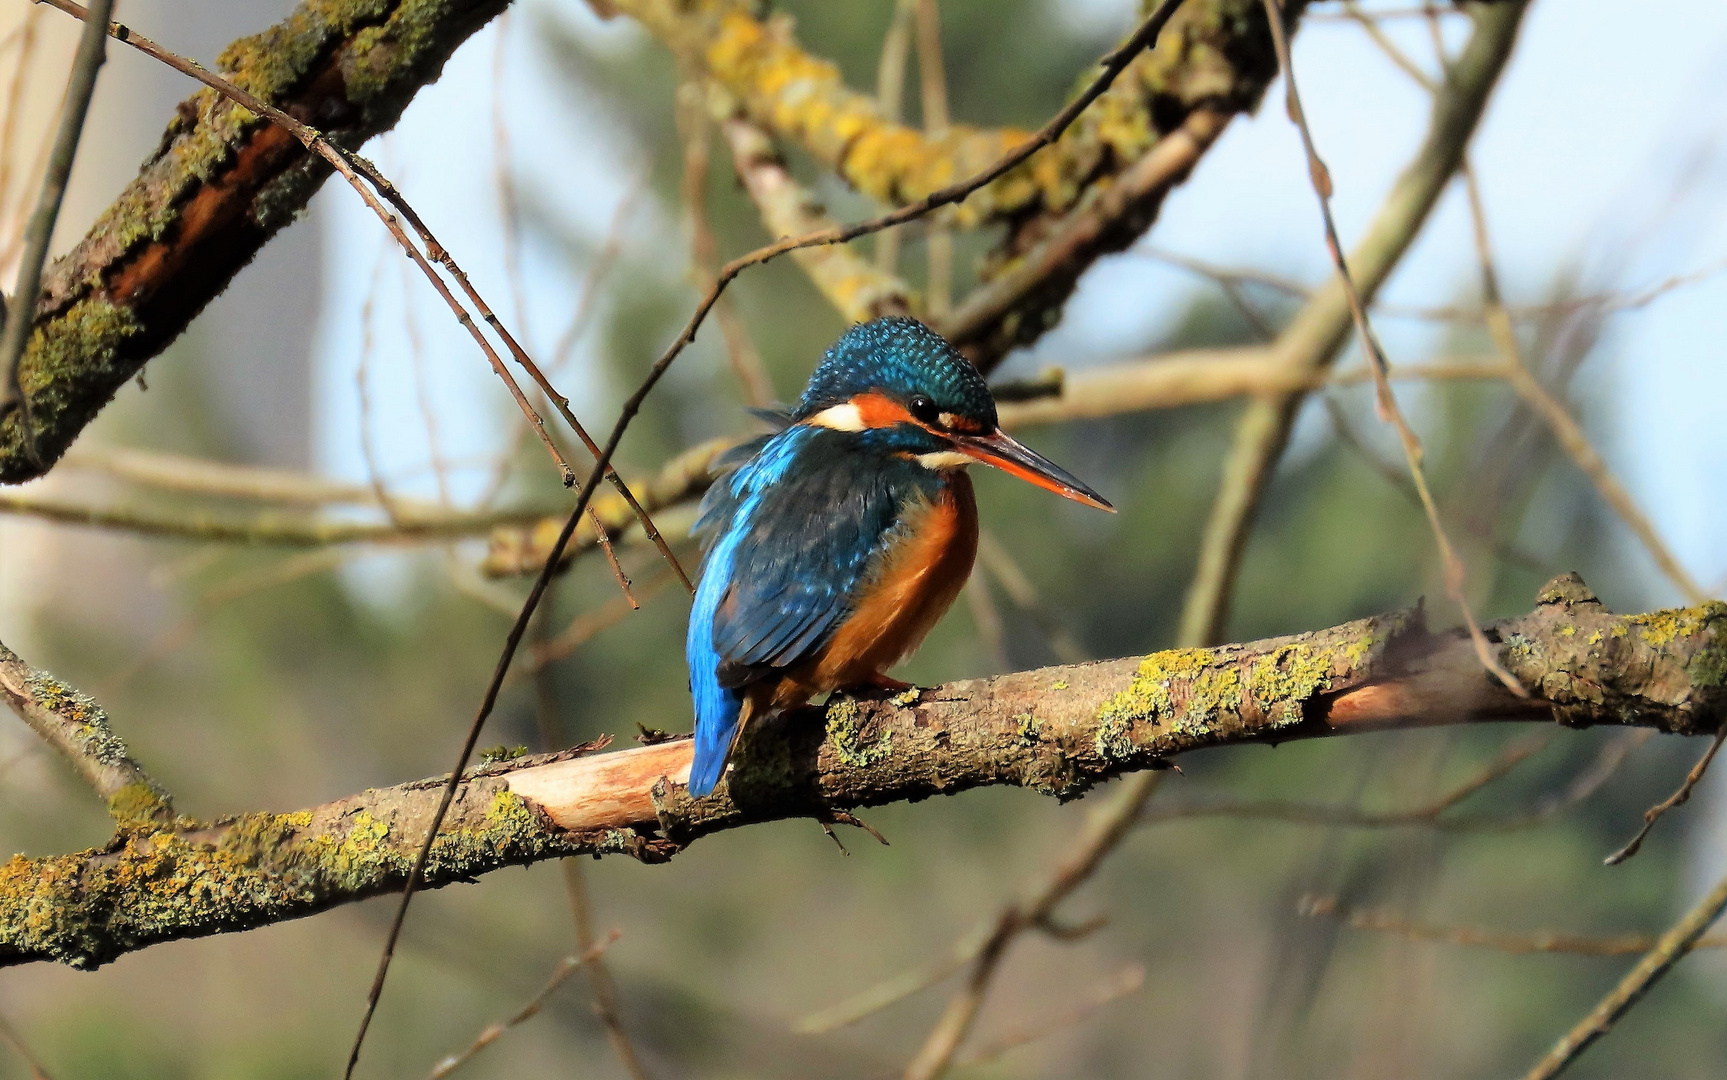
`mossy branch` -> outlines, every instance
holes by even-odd
[[[1259,0],[1186,0],[1156,39],[1052,146],[945,212],[962,229],[1005,224],[1005,235],[984,266],[985,288],[937,326],[985,370],[1013,347],[1033,341],[1055,323],[1081,272],[1100,256],[1126,248],[1152,224],[1165,194],[1185,177],[1233,116],[1255,107],[1278,67]],[[710,80],[735,102],[738,112],[776,137],[797,144],[859,191],[887,205],[909,205],[961,177],[976,173],[1027,138],[1027,131],[950,125],[933,134],[890,120],[876,97],[847,87],[835,65],[803,49],[786,18],[759,19],[750,0],[618,0],[615,8],[636,18],[677,56],[698,60]],[[1292,23],[1305,8],[1305,0],[1289,0],[1284,8]]]
[[[1291,637],[1025,672],[879,699],[838,698],[823,710],[807,709],[746,738],[730,778],[714,797],[692,801],[680,785],[691,761],[687,740],[597,755],[576,751],[491,765],[464,782],[427,868],[426,885],[442,886],[507,866],[567,855],[625,853],[650,862],[665,860],[699,837],[760,822],[955,793],[987,785],[1015,785],[1070,799],[1117,775],[1161,766],[1176,755],[1201,748],[1444,724],[1543,720],[1571,726],[1631,725],[1677,734],[1713,733],[1727,718],[1727,604],[1620,617],[1607,612],[1574,575],[1550,583],[1533,613],[1490,626],[1502,662],[1533,695],[1521,700],[1484,674],[1462,632],[1429,633],[1418,609]],[[53,959],[88,968],[158,942],[254,928],[400,888],[440,795],[437,778],[365,793],[311,809],[125,830],[105,849],[51,857],[15,857],[0,869],[0,965]]]
[[[207,89],[181,103],[156,152],[80,243],[49,270],[17,376],[42,462],[28,454],[23,410],[0,420],[0,483],[16,483],[41,475],[123,384],[171,342],[273,235],[299,215],[330,169],[288,133]],[[418,89],[436,79],[453,49],[505,7],[509,0],[306,0],[278,26],[230,45],[219,57],[217,67],[243,89],[290,114],[316,124],[335,142],[351,149],[392,126]]]
[[[66,757],[106,805],[113,817],[123,826],[173,822],[174,814],[169,796],[130,756],[124,741],[110,729],[106,714],[95,702],[46,673],[32,668],[4,645],[0,643],[0,696],[43,740]]]

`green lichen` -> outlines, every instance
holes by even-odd
[[[920,687],[912,686],[888,699],[892,704],[902,707],[909,707],[915,705],[919,701],[922,691]]]
[[[1039,740],[1039,725],[1032,713],[1026,712],[1014,716],[1017,726],[1017,736],[1020,743],[1027,746],[1036,744]]]
[[[1331,656],[1302,643],[1290,643],[1256,658],[1249,668],[1248,691],[1272,721],[1280,725],[1299,722],[1303,717],[1303,704],[1316,693],[1331,688]],[[1361,650],[1362,657],[1371,645],[1370,641]]]
[[[868,768],[890,757],[893,733],[889,731],[873,744],[865,745],[860,724],[860,711],[856,702],[849,698],[840,698],[828,706],[826,717],[826,736],[840,761],[851,768]]]
[[[528,752],[528,747],[521,745],[512,746],[503,744],[479,751],[477,765],[483,766],[499,762],[512,760],[525,756]]]
[[[113,392],[134,370],[120,359],[123,347],[141,328],[132,312],[100,298],[86,298],[74,304],[58,317],[34,328],[16,371],[21,389],[30,401],[39,452],[46,461],[56,460],[75,432],[108,401]],[[24,448],[21,412],[12,409],[0,424],[0,483],[20,482],[40,473]]]
[[[1051,690],[1056,691],[1063,691],[1069,689],[1070,685],[1066,679],[1057,679],[1051,685]]]
[[[1694,689],[1712,689],[1720,687],[1727,682],[1727,647],[1711,644],[1699,650],[1693,657],[1687,667],[1687,674]]]
[[[1208,718],[1240,707],[1242,689],[1239,673],[1232,663],[1221,661],[1212,649],[1178,649],[1149,655],[1142,660],[1129,687],[1115,695],[1097,714],[1098,727],[1093,742],[1098,755],[1106,760],[1122,760],[1138,750],[1133,734],[1136,725],[1168,725],[1193,734],[1205,734],[1209,728]],[[1175,705],[1178,694],[1186,704],[1178,715]]]

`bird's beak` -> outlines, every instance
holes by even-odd
[[[1001,431],[997,430],[987,435],[950,434],[957,449],[968,456],[1074,501],[1113,513],[1115,508],[1091,488],[1055,464]]]

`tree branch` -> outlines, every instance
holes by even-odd
[[[169,795],[132,760],[124,742],[109,728],[105,712],[91,700],[46,673],[32,668],[0,643],[0,697],[45,742],[63,755],[97,794],[121,825],[155,822],[172,823],[174,815]]]
[[[1634,725],[1677,734],[1713,733],[1727,717],[1727,604],[1620,617],[1608,613],[1573,575],[1550,583],[1534,613],[1490,626],[1503,663],[1534,695],[1521,700],[1483,674],[1462,632],[1429,633],[1418,611],[1378,617],[1293,637],[1010,674],[881,700],[841,698],[746,738],[727,786],[710,799],[691,800],[679,785],[689,766],[690,744],[684,740],[588,757],[578,750],[488,766],[464,780],[425,872],[428,887],[464,881],[497,868],[575,854],[625,853],[656,863],[703,836],[751,824],[1007,784],[1070,799],[1117,775],[1143,770],[1194,749],[1440,724],[1552,719],[1568,726]],[[260,813],[121,834],[104,849],[40,858],[15,857],[0,870],[0,965],[53,959],[89,968],[159,942],[254,928],[401,888],[439,799],[444,778],[431,778],[291,813]]]
[[[31,461],[20,411],[0,420],[0,483],[18,483],[43,473],[123,384],[171,342],[271,237],[299,214],[331,169],[290,134],[207,89],[183,101],[155,154],[73,251],[55,263],[46,276],[28,344],[17,368],[20,391],[27,397],[41,464]],[[218,58],[218,68],[243,89],[303,121],[315,122],[336,144],[350,149],[392,126],[416,91],[436,78],[453,49],[506,6],[506,0],[305,0],[286,20],[261,34],[235,42]]]

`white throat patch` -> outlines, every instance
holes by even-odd
[[[858,432],[864,430],[865,426],[859,407],[855,404],[848,402],[832,406],[810,417],[806,423],[846,432]]]
[[[956,451],[939,451],[915,456],[915,460],[928,469],[935,470],[962,468],[974,463],[976,459]]]

